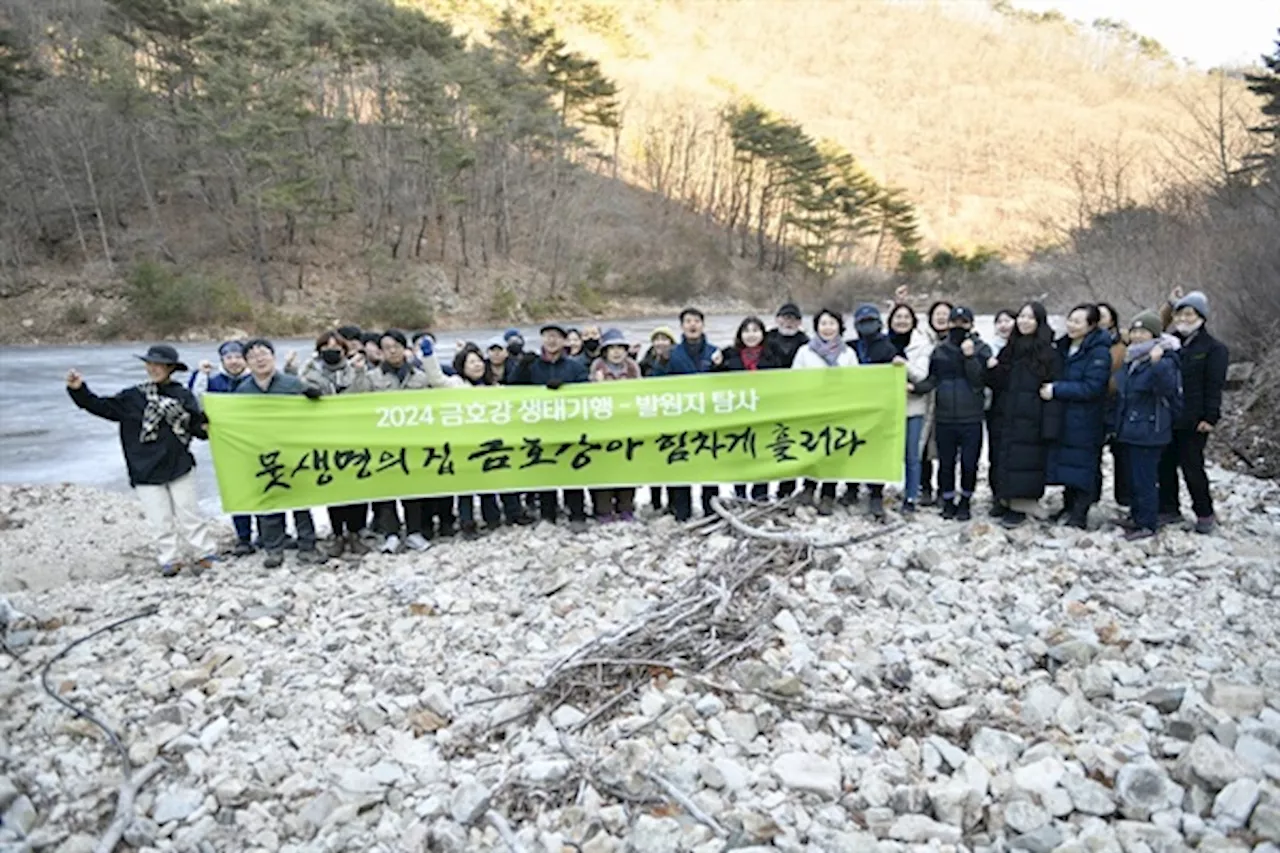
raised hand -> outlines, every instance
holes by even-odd
[[[970,339],[966,339],[960,346],[962,353],[966,358],[974,356],[975,348],[973,341]]]
[[[82,374],[77,369],[71,369],[66,376],[66,386],[72,390],[78,390],[83,387],[84,381]]]

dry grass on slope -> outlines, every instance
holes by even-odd
[[[1002,17],[975,0],[927,4],[859,0],[515,0],[510,4],[552,20],[575,48],[597,58],[620,83],[626,108],[623,152],[637,152],[647,128],[669,124],[677,113],[714,111],[734,96],[748,96],[800,122],[814,135],[832,138],[854,153],[880,181],[905,187],[920,210],[925,235],[932,244],[962,247],[984,244],[1026,249],[1043,239],[1046,217],[1069,216],[1072,200],[1070,164],[1103,149],[1133,159],[1132,173],[1153,181],[1160,168],[1166,139],[1189,124],[1185,104],[1210,98],[1214,85],[1207,75],[1140,58],[1094,34],[1077,32],[1064,23],[1036,23]],[[499,0],[437,0],[457,14],[481,15]],[[643,173],[634,161],[625,164],[636,180]]]

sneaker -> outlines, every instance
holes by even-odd
[[[829,496],[822,496],[819,501],[817,511],[819,516],[830,516],[834,514],[835,499]]]
[[[177,562],[174,562],[165,564],[160,567],[160,572],[162,576],[167,578],[176,576],[180,573],[183,567],[181,563]]]
[[[618,520],[621,522],[635,522],[635,514],[631,511],[624,511],[618,515]]]
[[[367,527],[362,527],[355,536],[361,541],[371,546],[377,544],[381,538],[378,533]]]
[[[345,542],[345,549],[348,555],[354,557],[361,557],[371,552],[370,546],[366,545],[359,534],[347,534]]]
[[[798,503],[803,506],[813,506],[815,503],[815,489],[807,487],[802,490],[798,499]]]
[[[1180,524],[1186,521],[1180,512],[1160,512],[1158,515],[1158,523],[1161,527]]]
[[[232,556],[237,558],[249,556],[255,553],[255,549],[251,541],[247,540],[238,540],[231,552]]]
[[[926,484],[922,486],[921,495],[919,502],[919,506],[926,507],[936,506],[937,502],[932,486]]]
[[[872,494],[869,500],[868,512],[875,520],[884,520],[885,513],[882,496]]]
[[[1143,540],[1155,537],[1157,535],[1156,531],[1146,528],[1136,528],[1125,533],[1123,537],[1125,541],[1131,542]]]
[[[1016,529],[1026,522],[1028,516],[1024,513],[1011,510],[1005,512],[1001,519],[1001,525],[1007,529]]]
[[[600,514],[597,514],[596,519],[598,524],[608,524],[613,523],[616,519],[614,513],[604,513]]]
[[[572,534],[581,534],[587,532],[588,526],[586,519],[582,518],[577,518],[569,520],[569,529]]]
[[[331,558],[338,558],[343,555],[345,548],[345,542],[343,537],[339,536],[335,536],[321,546],[324,553]]]
[[[385,539],[381,545],[379,550],[383,553],[388,554],[394,554],[399,550],[401,543],[400,537],[395,534],[390,534]]]
[[[529,526],[535,523],[534,517],[527,513],[521,513],[514,518],[509,520],[509,523],[519,526]]]
[[[971,506],[971,497],[961,497],[956,508],[956,512],[955,516],[956,520],[964,522],[970,521],[972,517]]]
[[[213,568],[215,563],[219,561],[217,554],[209,554],[200,558],[193,564],[192,568],[197,575]]]
[[[917,511],[917,504],[911,500],[904,500],[900,508],[900,512],[905,515],[914,515]]]
[[[942,506],[942,518],[945,520],[955,520],[957,516],[958,507],[953,499],[947,499],[943,498],[941,502]]]
[[[1002,519],[1011,511],[1008,506],[1008,505],[998,501],[995,501],[991,506],[988,513],[990,518],[997,519]]]
[[[326,562],[326,557],[322,554],[314,547],[300,547],[295,558],[299,564],[320,564]]]
[[[462,522],[460,533],[463,539],[467,541],[473,541],[479,538],[479,534],[477,526],[474,522]]]
[[[429,541],[420,533],[415,532],[409,534],[405,539],[405,546],[411,550],[419,552],[426,551],[430,546]]]
[[[267,551],[264,561],[264,567],[268,569],[273,569],[282,566],[284,561],[283,550]]]
[[[1216,517],[1212,515],[1208,516],[1198,517],[1193,528],[1197,534],[1206,535],[1212,533],[1216,526]]]
[[[1116,525],[1126,532],[1140,529],[1140,525],[1130,516],[1125,516],[1116,521]]]
[[[851,507],[857,504],[860,496],[860,488],[851,484],[844,492],[839,501],[842,506]]]

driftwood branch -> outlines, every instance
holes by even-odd
[[[836,548],[865,543],[886,536],[903,528],[903,524],[883,526],[878,529],[847,537],[836,539],[817,539],[788,531],[771,531],[749,526],[726,508],[721,498],[713,497],[710,502],[712,510],[736,531],[748,537],[774,542],[805,546],[816,549]]]
[[[93,853],[112,853],[135,818],[134,807],[137,796],[143,786],[167,766],[163,760],[156,759],[126,777],[118,791],[115,811],[113,819],[93,849]]]
[[[485,812],[485,819],[495,830],[512,853],[527,853],[526,849],[515,835],[510,825],[503,815],[495,810],[490,809]]]
[[[703,810],[687,795],[671,782],[662,776],[652,772],[645,772],[645,777],[655,784],[668,796],[684,809],[691,816],[708,827],[718,836],[723,837],[728,834],[722,826],[711,816]]]

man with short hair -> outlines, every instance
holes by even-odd
[[[191,391],[173,379],[173,373],[188,370],[173,346],[159,343],[137,358],[144,362],[148,381],[125,389],[111,397],[100,397],[91,392],[78,369],[69,370],[66,379],[68,394],[77,406],[94,415],[119,424],[119,434],[131,485],[137,494],[155,541],[162,576],[173,577],[183,568],[184,550],[196,559],[192,565],[197,573],[211,567],[216,560],[216,541],[206,519],[201,517],[194,471],[196,464],[189,447],[192,438],[207,439],[207,419]]]
[[[245,351],[250,375],[235,389],[238,394],[278,395],[303,395],[303,383],[296,377],[277,370],[274,345],[266,338],[256,338],[246,342]],[[282,512],[257,514],[257,525],[265,554],[264,563],[265,568],[277,568],[283,564],[286,535],[286,514]],[[298,541],[297,561],[301,564],[312,564],[324,562],[317,549],[315,528],[310,509],[293,510],[293,519]]]
[[[766,361],[779,367],[788,368],[793,364],[796,353],[808,343],[808,335],[801,330],[802,315],[796,303],[787,302],[780,307],[775,318],[776,324],[775,328],[768,331],[765,336]]]
[[[701,310],[689,306],[680,313],[680,321],[683,334],[680,343],[672,350],[667,369],[667,375],[690,375],[710,372],[714,366],[719,364],[722,357],[718,349],[705,339],[705,318]],[[692,516],[692,486],[670,486],[668,490],[669,498],[676,520],[681,522],[688,521]],[[714,511],[711,505],[711,499],[720,493],[717,485],[703,485],[700,489],[700,498],[704,514],[711,515]]]
[[[506,366],[508,362],[508,350],[505,341],[500,337],[495,337],[489,341],[486,351],[486,358],[492,368],[495,380],[505,385],[506,375]]]
[[[567,383],[587,382],[589,378],[587,369],[580,360],[569,356],[566,349],[567,330],[559,323],[548,323],[541,328],[542,346],[540,353],[524,353],[519,360],[511,385],[541,385],[554,391]],[[569,513],[569,525],[572,532],[581,533],[587,529],[585,502],[585,492],[581,489],[564,489],[564,497]],[[538,493],[539,508],[542,519],[554,523],[558,510],[556,491],[551,490]]]

